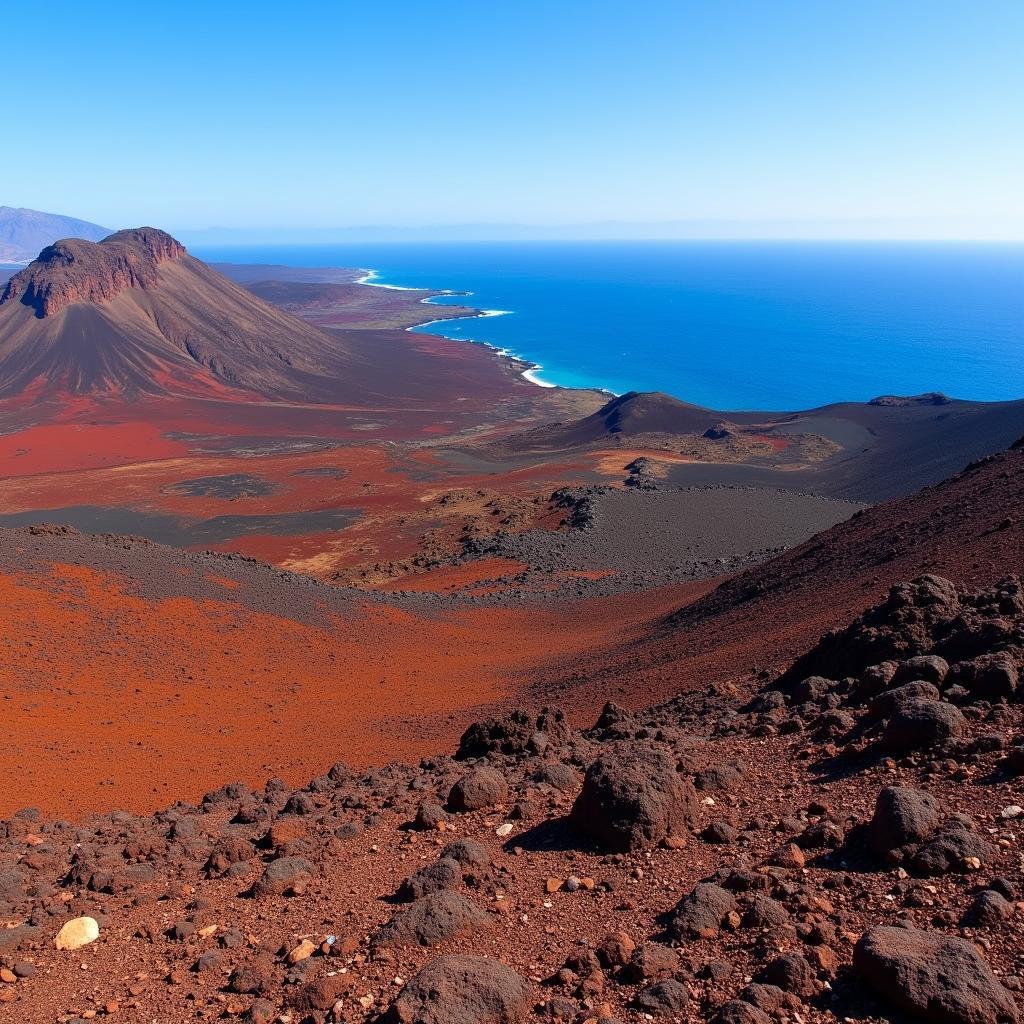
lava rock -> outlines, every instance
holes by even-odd
[[[940,700],[940,693],[937,687],[932,683],[923,681],[912,681],[877,695],[871,703],[869,709],[872,718],[881,719],[890,717],[903,704],[910,700],[917,699],[936,701]]]
[[[458,887],[463,879],[461,866],[454,858],[442,857],[435,863],[421,868],[402,882],[396,894],[396,899],[405,902],[415,901],[433,893]]]
[[[300,895],[313,875],[314,867],[309,861],[301,857],[285,856],[272,861],[253,885],[251,891],[253,896],[262,897],[273,895]]]
[[[491,924],[490,915],[480,909],[460,893],[444,890],[427,896],[398,911],[390,920],[373,934],[371,943],[375,948],[421,946],[430,947],[451,939],[467,936]]]
[[[596,841],[606,849],[623,852],[652,847],[668,836],[678,835],[692,825],[698,812],[698,799],[692,784],[680,777],[671,758],[665,753],[640,744],[631,744],[601,757],[588,767],[582,789],[573,806],[569,821],[576,831]]]
[[[669,979],[652,984],[640,990],[635,997],[635,1006],[639,1010],[654,1017],[683,1011],[690,1001],[690,994],[685,985],[674,979]]]
[[[907,847],[922,842],[934,833],[940,821],[940,808],[937,800],[928,793],[910,787],[890,786],[882,789],[876,799],[875,810],[868,829],[871,845],[879,856],[891,859]]]
[[[430,963],[405,985],[384,1016],[382,1024],[517,1024],[526,1017],[529,1009],[529,988],[521,977],[502,963],[487,958],[464,956],[443,956]]]
[[[629,962],[623,973],[625,979],[637,982],[663,980],[674,976],[680,969],[679,957],[675,950],[661,944],[648,941],[637,946],[630,955]]]
[[[673,912],[669,930],[670,934],[678,940],[697,938],[712,938],[718,933],[727,914],[736,909],[736,901],[732,893],[712,883],[706,882],[697,884],[692,891],[679,902]]]
[[[961,827],[944,828],[925,844],[918,849],[911,860],[911,868],[922,875],[939,875],[957,871],[967,870],[969,858],[976,858],[983,864],[991,860],[994,855],[994,848],[985,840],[971,831]]]
[[[898,705],[886,725],[882,738],[882,744],[886,749],[897,752],[916,750],[927,750],[941,746],[962,736],[966,727],[966,721],[962,713],[953,705],[924,698],[912,698]]]
[[[777,957],[767,965],[763,973],[764,981],[801,998],[808,998],[814,995],[818,987],[814,970],[806,959],[799,954],[792,953]]]
[[[1013,913],[1013,905],[1000,893],[991,889],[987,889],[978,894],[964,915],[962,923],[968,927],[992,929],[998,927]]]
[[[861,936],[854,949],[853,965],[872,988],[899,1008],[938,1024],[1016,1024],[1017,1009],[1011,994],[999,981],[973,945],[961,939],[930,931],[883,926],[872,928]]]
[[[522,709],[500,718],[491,718],[471,724],[462,736],[456,756],[459,759],[484,756],[489,753],[495,752],[511,755],[537,751],[538,741],[541,735],[543,748],[562,745],[570,738],[571,730],[562,710],[545,706],[535,717]]]
[[[347,978],[343,975],[335,974],[317,978],[297,988],[289,994],[287,1001],[289,1007],[302,1013],[307,1013],[317,1010],[322,1011],[329,1010],[345,995]]]
[[[730,1000],[720,1006],[712,1019],[713,1024],[771,1024],[772,1018],[766,1013],[747,1002],[739,1000]]]
[[[481,810],[503,802],[508,799],[508,786],[503,776],[496,770],[485,765],[475,769],[456,783],[449,794],[448,803],[453,810],[463,812]]]
[[[450,859],[456,861],[461,867],[464,875],[471,874],[478,875],[487,870],[491,863],[490,853],[484,845],[474,839],[462,838],[454,841],[445,846],[441,852],[441,859]]]

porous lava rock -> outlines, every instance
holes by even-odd
[[[488,766],[479,766],[454,784],[449,795],[448,804],[453,811],[464,812],[481,810],[502,802],[508,798],[508,786],[503,776],[495,769]]]
[[[693,785],[679,775],[671,758],[663,752],[642,744],[629,744],[603,755],[590,765],[584,779],[583,787],[572,808],[570,822],[575,831],[590,838],[606,849],[623,852],[651,847],[667,837],[681,834],[695,822],[699,804]]]
[[[525,1018],[529,1009],[529,989],[525,981],[514,971],[500,962],[488,958],[450,955],[441,957],[430,963],[405,985],[384,1016],[382,1024],[517,1024]]]
[[[886,749],[897,752],[916,750],[926,750],[943,745],[960,737],[966,729],[966,721],[959,709],[950,704],[916,696],[897,705],[887,723],[882,739],[882,744]]]
[[[890,786],[882,789],[877,795],[874,813],[869,825],[868,831],[872,847],[879,856],[889,859],[897,859],[905,848],[920,843],[932,835],[940,823],[940,808],[937,800],[929,794],[911,787]]]
[[[275,895],[300,895],[314,872],[314,867],[307,859],[295,856],[284,856],[272,861],[253,885],[251,891],[253,896],[260,897]]]
[[[503,717],[487,719],[471,724],[462,735],[456,756],[460,759],[483,756],[493,752],[512,755],[528,752],[539,753],[550,746],[557,746],[566,742],[571,730],[563,711],[556,708],[544,707],[535,716],[523,710],[517,710]]]
[[[670,934],[679,941],[696,938],[713,938],[718,932],[728,914],[736,909],[736,900],[732,893],[711,882],[704,882],[699,884],[679,902],[673,912],[669,928]]]
[[[417,946],[433,946],[448,940],[466,936],[490,925],[492,918],[460,893],[442,889],[425,897],[396,912],[391,919],[374,933],[371,944],[376,948]]]
[[[684,1010],[690,1001],[690,993],[683,983],[675,979],[666,979],[641,989],[635,997],[635,1005],[638,1010],[653,1017],[679,1013]]]
[[[961,939],[937,932],[882,926],[870,929],[861,936],[854,949],[854,966],[875,991],[896,1006],[935,1024],[1015,1024],[1018,1018],[1014,1000],[973,945]]]

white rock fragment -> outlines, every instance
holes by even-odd
[[[91,917],[83,916],[66,922],[55,937],[54,943],[56,950],[67,951],[73,951],[88,945],[99,937],[100,931],[97,921]]]

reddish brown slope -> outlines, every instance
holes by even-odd
[[[595,691],[636,707],[710,681],[742,677],[752,670],[779,670],[827,630],[848,623],[866,606],[881,600],[892,585],[925,572],[936,572],[966,586],[986,586],[1024,569],[1024,450],[1018,447],[975,463],[956,476],[910,496],[872,507],[780,556],[723,583],[712,592],[677,611],[641,642],[628,644],[611,658],[585,664],[571,674],[545,680],[537,689],[564,700],[567,691],[581,700],[592,701]]]
[[[643,633],[686,596],[686,586],[642,594],[531,608],[431,607],[427,611],[396,598],[376,601],[245,559],[192,554],[136,539],[45,529],[0,530],[0,683],[4,743],[0,745],[0,773],[18,783],[0,791],[0,819],[24,805],[37,804],[51,814],[78,814],[115,805],[133,810],[151,809],[175,799],[190,799],[231,777],[258,784],[274,773],[297,783],[342,758],[355,765],[377,765],[436,753],[448,747],[481,709],[515,706],[524,683],[552,659],[577,660],[602,645],[616,645]]]

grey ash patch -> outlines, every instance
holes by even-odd
[[[312,467],[305,469],[295,471],[291,476],[300,477],[316,477],[340,480],[347,476],[347,470],[338,467],[326,466],[320,467]]]
[[[271,566],[244,555],[186,551],[141,537],[106,533],[83,534],[71,527],[43,525],[25,528],[0,529],[0,558],[9,571],[22,571],[37,574],[50,572],[53,565],[80,565],[117,575],[125,589],[153,601],[182,596],[197,600],[223,600],[227,594],[250,610],[321,627],[329,623],[333,614],[351,614],[353,607],[365,605],[366,595],[361,591],[325,584],[313,578]],[[226,579],[238,585],[227,591],[220,580]]]
[[[510,589],[498,594],[449,599],[491,603],[564,599],[567,588],[579,596],[595,596],[633,591],[676,582],[715,578],[762,562],[853,515],[862,505],[780,489],[723,486],[686,489],[594,486],[561,489],[552,495],[552,504],[565,510],[562,529],[504,533],[470,540],[466,545],[467,558],[497,556],[531,565],[529,573],[497,581]],[[578,578],[564,583],[564,573],[608,573],[599,579]],[[550,582],[562,580],[553,590]]]
[[[324,451],[344,446],[344,442],[340,442],[317,437],[284,437],[201,434],[179,431],[166,431],[163,437],[188,444],[193,452],[199,454],[228,454],[241,458],[281,454],[302,454]]]
[[[348,508],[261,515],[224,515],[201,520],[192,520],[167,514],[147,512],[133,509],[81,505],[0,515],[0,527],[19,527],[40,524],[67,525],[84,533],[105,534],[127,534],[179,548],[226,543],[236,538],[254,535],[292,536],[341,530],[351,525],[360,517],[362,511]]]
[[[263,478],[252,475],[236,473],[232,474],[191,479],[167,486],[163,489],[165,493],[195,497],[210,497],[232,499],[267,496],[279,491],[280,487]]]
[[[767,558],[852,515],[860,505],[782,490],[739,487],[656,489],[589,488],[580,493],[578,502],[566,502],[569,530],[557,532],[535,531],[502,539],[503,554],[540,566],[563,567],[586,571],[609,569],[642,577],[646,583],[715,576]]]

